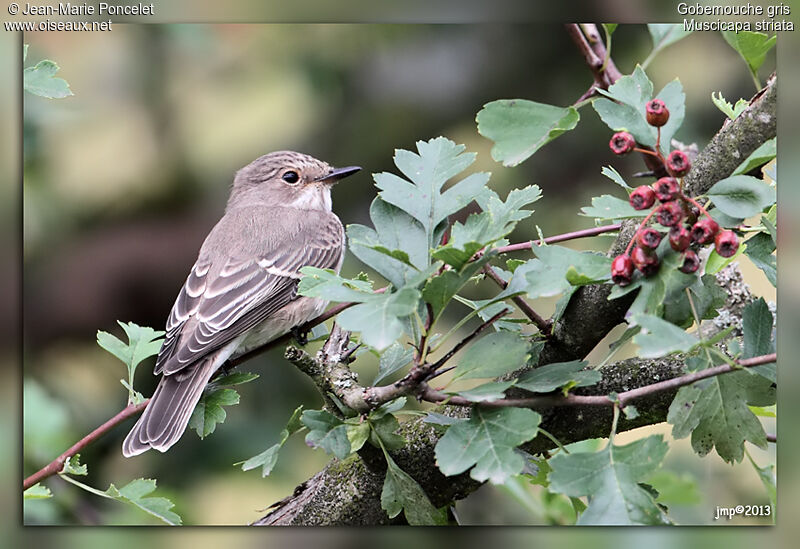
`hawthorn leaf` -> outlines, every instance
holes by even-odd
[[[479,406],[474,408],[470,419],[451,425],[435,447],[436,462],[442,473],[447,476],[452,476],[471,469],[470,476],[480,482],[488,481],[494,484],[503,484],[509,477],[519,474],[525,466],[525,459],[514,448],[535,437],[541,417],[538,413],[528,409],[516,408],[503,408],[488,410]]]
[[[776,201],[776,193],[775,188],[755,177],[743,175],[734,175],[719,181],[710,188],[707,195],[721,212],[732,217],[745,218],[755,215]]]
[[[644,358],[658,358],[676,352],[688,352],[701,343],[697,338],[671,323],[653,315],[643,313],[635,315],[631,318],[631,324],[641,326],[643,331],[634,336],[633,342],[640,347],[639,357]]]
[[[657,140],[658,130],[646,122],[645,104],[653,98],[653,85],[639,64],[633,73],[620,78],[606,90],[598,89],[601,94],[607,96],[593,101],[593,107],[604,122],[614,131],[626,131],[632,134],[639,144],[655,147]],[[685,96],[680,82],[676,79],[666,85],[655,97],[663,101],[671,114],[668,121],[661,129],[661,152],[666,155],[669,151],[671,139],[682,123],[685,115]]]
[[[397,371],[409,364],[413,358],[413,349],[396,342],[386,349],[381,355],[379,361],[379,368],[378,373],[372,384],[376,385]]]
[[[748,441],[763,449],[767,447],[766,435],[760,422],[747,405],[749,393],[765,394],[771,382],[764,378],[746,371],[738,371],[708,378],[680,388],[669,408],[667,420],[673,427],[672,435],[676,438],[684,438],[690,434],[693,449],[699,456],[705,456],[714,448],[723,460],[730,463],[741,461],[744,453],[744,440]]]
[[[463,352],[454,371],[454,379],[494,378],[518,369],[524,365],[529,357],[530,343],[518,334],[510,332],[495,332],[487,335],[470,344]]]
[[[403,318],[413,314],[421,297],[420,291],[410,287],[404,287],[393,293],[374,294],[367,300],[340,313],[337,318],[339,325],[346,330],[360,332],[363,342],[378,350],[383,350],[400,337],[404,332]]]
[[[727,43],[738,52],[747,65],[751,73],[756,76],[759,68],[762,66],[770,49],[776,45],[777,35],[770,37],[763,33],[748,31],[722,31],[722,34]]]
[[[435,245],[434,236],[437,226],[450,215],[462,209],[484,190],[490,174],[486,173],[476,173],[469,175],[442,192],[442,188],[445,183],[468,168],[474,161],[476,155],[472,153],[465,153],[465,147],[442,137],[437,137],[426,142],[422,141],[417,142],[418,153],[400,149],[396,150],[394,158],[395,164],[408,179],[404,179],[394,174],[385,172],[374,175],[374,179],[380,191],[379,195],[384,201],[399,207],[421,223],[426,235],[427,248],[431,248]]]
[[[684,26],[679,23],[669,23],[667,24],[648,24],[648,30],[651,36],[653,44],[653,51],[650,56],[651,56],[672,44],[688,36],[692,31],[688,30],[684,30]]]
[[[240,398],[238,393],[235,389],[224,388],[205,392],[196,406],[193,411],[188,424],[189,428],[194,429],[202,440],[215,431],[217,424],[223,423],[227,416],[226,412],[222,406],[238,405]]]
[[[242,471],[247,471],[255,468],[261,466],[262,470],[262,478],[269,475],[277,462],[279,451],[292,434],[293,434],[303,427],[300,417],[304,406],[300,406],[295,409],[283,430],[281,431],[279,442],[273,445],[263,452],[244,461],[234,464],[237,465],[241,464]]]
[[[396,517],[402,510],[406,519],[410,525],[447,525],[447,514],[445,509],[436,509],[420,486],[413,478],[400,468],[387,452],[384,452],[387,464],[387,470],[381,494],[381,508],[385,510],[390,519]]]
[[[112,483],[107,491],[109,496],[120,501],[129,503],[171,525],[180,525],[182,521],[181,517],[172,511],[174,505],[168,498],[147,496],[156,490],[156,480],[140,478],[132,481],[119,489],[117,489]]]
[[[606,176],[612,181],[628,191],[629,192],[634,189],[629,185],[627,183],[618,172],[616,169],[611,166],[604,166],[601,171],[601,174]]]
[[[573,107],[564,108],[521,99],[497,100],[486,104],[477,115],[478,132],[494,142],[491,153],[493,159],[507,166],[516,166],[528,158],[543,146],[565,132],[575,128],[580,118],[579,112]]]
[[[368,281],[355,279],[345,279],[329,269],[321,269],[309,266],[301,267],[300,272],[303,276],[298,285],[298,293],[304,296],[321,298],[329,301],[344,302],[349,301],[364,302],[374,298],[372,283]]]
[[[744,253],[751,261],[755,266],[762,270],[769,281],[773,286],[777,286],[777,269],[776,258],[773,253],[776,248],[774,241],[769,233],[757,233],[746,241],[746,246]]]
[[[718,98],[713,91],[711,95],[713,104],[730,119],[732,120],[736,118],[746,109],[749,104],[748,100],[738,99],[735,105],[731,105],[723,96],[721,92],[718,92]],[[735,174],[739,171],[738,171],[733,173]]]
[[[52,493],[47,487],[40,484],[41,483],[37,483],[32,486],[25,490],[24,489],[23,496],[24,500],[33,499],[47,499],[53,497]]]
[[[579,215],[600,219],[617,220],[644,217],[646,212],[635,210],[627,200],[623,200],[613,196],[605,194],[598,197],[593,197],[591,206],[582,207]]]
[[[752,170],[766,164],[775,158],[777,154],[777,138],[772,138],[765,142],[749,155],[747,159],[734,171],[733,175],[746,174]],[[745,101],[745,107],[749,104]]]
[[[57,99],[67,97],[73,94],[67,82],[63,79],[54,76],[60,69],[56,63],[50,60],[42,60],[34,66],[23,69],[23,86],[24,90],[35,95],[51,99]]]
[[[461,391],[454,393],[472,402],[490,402],[504,398],[505,394],[504,391],[514,384],[513,380],[511,381],[495,381],[486,383],[467,390]]]
[[[601,373],[596,370],[583,370],[589,364],[585,361],[576,360],[567,362],[554,363],[536,368],[522,375],[514,386],[536,393],[547,393],[564,386],[577,387],[593,385],[602,379]]]
[[[744,348],[742,358],[751,358],[769,354],[775,352],[774,331],[774,320],[773,315],[764,299],[760,298],[745,306],[742,312]],[[773,361],[773,363],[752,367],[750,371],[755,371],[773,383],[777,382],[776,365]]]
[[[315,448],[322,448],[326,453],[331,454],[340,459],[344,459],[352,452],[347,432],[347,425],[337,417],[324,410],[304,410],[299,420],[309,429],[305,439],[308,445]]]
[[[559,453],[548,461],[552,470],[548,476],[551,491],[573,497],[589,496],[589,504],[577,521],[577,525],[659,525],[668,523],[666,516],[656,503],[652,493],[639,484],[656,471],[665,457],[668,447],[660,435],[653,435],[622,446],[608,444],[603,450],[592,453],[585,452]]]
[[[369,212],[374,229],[363,225],[355,224],[347,225],[347,236],[349,249],[357,258],[387,279],[396,287],[403,287],[408,281],[409,277],[414,275],[418,269],[426,267],[429,262],[429,251],[426,233],[421,223],[403,210],[376,197],[371,204]],[[400,251],[406,254],[408,262],[403,261],[391,255],[378,250],[379,246],[388,251]],[[408,263],[417,268],[410,267]]]

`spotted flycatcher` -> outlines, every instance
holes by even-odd
[[[301,153],[282,151],[264,155],[237,172],[224,215],[212,230],[201,247],[198,258],[178,296],[166,324],[166,337],[157,358],[154,373],[162,377],[144,412],[123,442],[123,455],[130,457],[152,448],[165,452],[181,437],[206,385],[217,370],[227,361],[279,337],[321,313],[328,303],[320,299],[298,296],[297,289],[301,267],[308,266],[339,270],[343,261],[345,236],[341,222],[331,210],[331,186],[339,180],[360,171],[359,167],[333,168],[326,163]]]

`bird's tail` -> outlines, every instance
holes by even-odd
[[[204,388],[217,368],[216,357],[213,355],[174,374],[163,376],[142,415],[124,440],[122,448],[124,457],[135,456],[152,448],[165,452],[180,439],[186,428],[192,413],[200,398]]]

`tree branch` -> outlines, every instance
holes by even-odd
[[[139,413],[145,408],[149,401],[148,399],[137,405],[130,405],[89,433],[47,465],[35,473],[25,479],[23,483],[23,489],[27,489],[44,479],[60,472],[63,468],[65,461],[69,458],[80,452],[82,449],[95,441],[118,424],[127,419]]]

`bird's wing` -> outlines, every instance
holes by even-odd
[[[334,268],[339,264],[343,250],[343,231],[337,218],[331,216],[328,222],[319,227],[305,243],[289,241],[278,242],[259,257],[247,260],[227,258],[221,267],[202,257],[195,263],[173,307],[166,326],[166,338],[157,359],[154,373],[170,375],[197,361],[209,353],[225,345],[295,299],[300,267]]]

